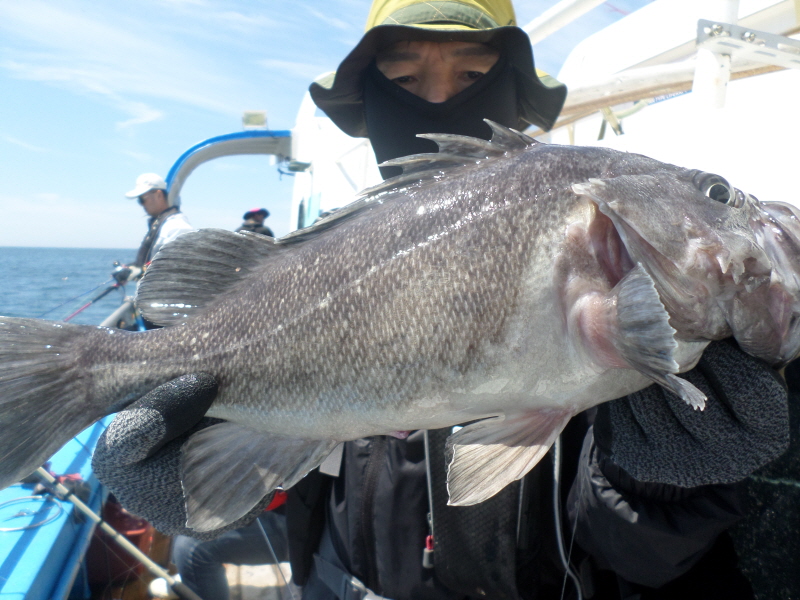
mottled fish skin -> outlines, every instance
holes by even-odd
[[[323,459],[335,442],[367,436],[448,426],[489,417],[454,434],[447,447],[451,501],[462,505],[481,501],[530,470],[573,414],[657,382],[702,409],[705,396],[675,374],[693,367],[708,341],[734,335],[745,350],[776,364],[800,354],[800,226],[795,212],[759,202],[724,184],[709,191],[707,174],[612,150],[545,145],[495,125],[493,142],[435,135],[441,153],[403,159],[407,173],[310,229],[281,239],[213,230],[185,234],[160,252],[140,284],[139,301],[145,316],[169,327],[140,333],[0,317],[0,487],[28,473],[79,430],[169,380],[187,373],[208,372],[219,381],[219,392],[208,414],[228,421],[197,434],[184,447],[184,482],[190,526],[204,532],[238,519],[275,485],[289,486]],[[225,471],[235,471],[238,453],[247,454],[260,478],[249,497],[231,497]],[[215,458],[214,448],[230,448],[231,455]]]
[[[97,365],[115,356],[126,363],[146,362],[133,379],[160,382],[190,371],[212,372],[220,381],[220,393],[209,415],[277,432],[291,431],[303,437],[349,439],[404,429],[435,428],[496,412],[511,405],[526,408],[569,401],[577,405],[575,381],[586,379],[587,369],[564,342],[564,324],[557,319],[559,300],[552,289],[553,269],[561,249],[564,225],[588,208],[570,189],[573,181],[664,169],[664,165],[648,159],[589,148],[571,148],[541,145],[519,156],[491,159],[445,181],[418,186],[385,197],[369,211],[270,260],[252,274],[249,286],[224,298],[205,314],[182,325],[132,338],[124,351],[109,337],[86,348],[86,361]],[[114,366],[110,380],[121,380]]]

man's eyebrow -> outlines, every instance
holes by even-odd
[[[487,45],[479,44],[481,45],[470,46],[457,49],[452,52],[456,56],[482,56],[499,54],[498,50]]]
[[[388,50],[378,54],[375,60],[382,62],[396,62],[420,60],[421,56],[417,52],[394,50]]]

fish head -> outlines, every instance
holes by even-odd
[[[800,221],[796,210],[781,203],[761,203],[756,198],[733,187],[723,178],[715,174],[664,165],[664,171],[626,174],[574,184],[572,190],[595,203],[599,212],[611,221],[632,264],[641,264],[651,276],[678,338],[686,340],[719,339],[733,335],[744,350],[774,365],[786,363],[800,353],[800,240]]]
[[[785,364],[800,355],[800,267],[800,209],[783,201],[759,202],[753,198],[760,209],[762,218],[757,223],[756,232],[773,265],[771,280],[771,286],[774,291],[770,308],[783,333],[781,346],[776,364]]]

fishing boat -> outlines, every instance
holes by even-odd
[[[552,132],[527,131],[547,143],[596,145],[645,154],[663,161],[702,169],[729,177],[733,185],[768,200],[783,200],[800,205],[800,194],[790,182],[798,166],[796,145],[800,138],[797,99],[800,95],[800,4],[795,0],[656,0],[585,39],[570,53],[557,77],[570,87],[566,105]],[[293,130],[251,129],[203,140],[180,156],[166,177],[170,196],[177,195],[197,166],[225,155],[258,154],[275,156],[278,168],[295,177],[291,205],[291,230],[309,227],[320,215],[349,203],[360,190],[381,180],[368,140],[346,136],[326,117],[319,114],[309,95],[304,96]],[[0,492],[1,502],[0,527],[15,530],[0,532],[0,599],[89,598],[89,575],[85,557],[96,525],[88,520],[80,522],[69,502],[35,497],[31,484],[20,483]],[[799,440],[795,439],[788,456],[749,478],[750,516],[732,533],[745,572],[762,598],[798,597],[800,590],[800,473]],[[99,423],[77,437],[52,458],[49,470],[62,476],[76,472],[88,487],[86,503],[100,511],[107,493],[91,474],[90,452],[105,424]],[[599,4],[600,0],[563,0],[525,27],[534,45]],[[102,324],[108,326],[129,326],[136,321],[134,299],[128,298]],[[800,415],[792,414],[794,436],[800,435]]]

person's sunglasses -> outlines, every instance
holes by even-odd
[[[145,199],[145,197],[152,193],[152,190],[145,193],[138,197],[138,202],[140,205],[144,205]]]

